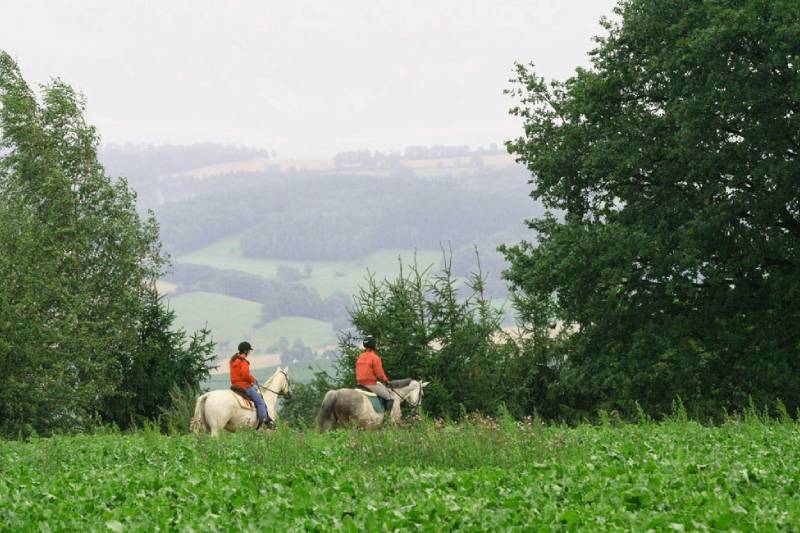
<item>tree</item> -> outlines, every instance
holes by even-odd
[[[340,337],[341,356],[337,362],[341,386],[353,386],[355,382],[354,369],[355,361],[361,351],[361,341],[366,334],[378,338],[378,350],[389,378],[412,378],[431,382],[425,392],[424,409],[435,416],[456,417],[465,410],[493,413],[509,398],[514,381],[509,372],[517,351],[514,343],[501,335],[501,313],[493,308],[482,292],[484,279],[479,268],[464,281],[453,277],[450,258],[446,255],[440,271],[433,273],[414,264],[409,267],[402,264],[396,279],[379,282],[370,276],[356,296],[350,314],[354,330],[345,332]]]
[[[158,227],[152,215],[142,220],[135,208],[135,195],[123,179],[112,180],[97,161],[98,138],[94,128],[84,123],[84,99],[58,78],[43,86],[41,102],[30,89],[10,56],[0,50],[0,365],[0,433],[10,434],[80,430],[100,419],[120,393],[137,395],[147,390],[125,388],[126,369],[149,351],[141,342],[155,289],[155,281],[167,264],[158,239]]]
[[[619,22],[603,21],[608,33],[592,53],[592,67],[563,82],[547,84],[528,67],[518,65],[514,94],[521,103],[511,113],[523,119],[525,134],[507,146],[532,173],[533,195],[553,212],[530,222],[537,241],[504,248],[511,267],[505,274],[518,294],[517,305],[528,327],[539,332],[540,347],[553,343],[545,359],[558,362],[556,386],[570,408],[586,411],[601,407],[633,410],[636,400],[653,415],[666,412],[677,395],[697,410],[709,414],[745,406],[751,397],[762,405],[780,398],[793,410],[800,404],[800,189],[800,71],[800,4],[793,1],[732,0],[692,1],[625,0],[615,9]],[[555,341],[543,333],[554,324],[564,325]]]
[[[280,402],[280,415],[282,420],[295,427],[313,427],[325,394],[330,390],[337,388],[335,380],[322,371],[314,371],[312,380],[308,383],[292,383],[292,397],[290,401]],[[309,369],[314,370],[309,365]]]
[[[122,359],[122,380],[115,395],[105,402],[101,414],[104,420],[113,422],[123,428],[144,420],[154,420],[164,413],[170,411],[175,394],[182,393],[181,399],[189,393],[194,397],[200,393],[199,384],[209,377],[209,366],[216,358],[210,330],[205,329],[195,332],[190,336],[182,329],[174,329],[175,312],[166,307],[162,297],[152,293],[145,301],[138,326],[139,338],[133,357]]]

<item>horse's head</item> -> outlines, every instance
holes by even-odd
[[[413,388],[408,397],[408,402],[410,406],[412,415],[416,416],[424,395],[424,391],[425,387],[430,383],[428,382],[421,382],[414,380],[411,384]]]
[[[416,415],[420,404],[424,395],[424,389],[430,382],[422,382],[411,379],[406,379],[402,380],[389,381],[389,386],[400,398],[402,402],[407,402],[411,410],[412,415]]]
[[[278,367],[274,374],[268,379],[265,385],[261,386],[261,389],[270,391],[285,397],[286,399],[290,399],[292,395],[290,381],[288,375],[288,367]]]
[[[287,399],[291,399],[292,394],[290,381],[288,375],[288,367],[279,367],[278,372],[280,372],[283,377],[283,384],[280,389],[280,393]]]

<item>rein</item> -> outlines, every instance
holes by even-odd
[[[406,402],[409,406],[409,407],[413,409],[417,409],[421,403],[423,396],[423,390],[420,385],[420,392],[419,397],[415,405],[407,401],[408,396],[414,391],[409,391],[409,393],[405,396],[401,394],[394,388],[389,389],[396,394],[401,400],[401,402]]]
[[[270,389],[266,383],[263,387],[259,385],[259,390],[265,390],[269,392],[271,392],[277,395],[281,395],[281,393],[277,391]],[[279,370],[279,372],[283,374],[285,376],[287,383],[287,387],[289,383],[289,381],[288,374],[284,371],[283,370]]]

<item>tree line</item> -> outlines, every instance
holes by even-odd
[[[180,255],[199,249],[224,238],[237,235],[241,237],[242,253],[247,257],[304,261],[352,259],[366,256],[376,249],[395,248],[439,249],[442,243],[451,243],[454,248],[467,247],[486,240],[488,235],[503,234],[521,238],[524,234],[523,218],[540,212],[527,199],[522,170],[485,169],[475,176],[435,180],[410,177],[394,179],[344,174],[333,177],[311,172],[274,175],[254,175],[209,179],[183,183],[182,187],[193,192],[193,197],[159,206],[155,211],[161,225],[163,242],[171,254]]]
[[[269,280],[260,276],[249,274],[234,270],[222,270],[202,265],[180,263],[164,278],[177,284],[179,289],[173,296],[188,292],[199,291],[218,293],[259,303],[262,305],[260,319],[260,323],[266,323],[284,316],[301,316],[331,322],[336,330],[348,328],[349,324],[347,307],[352,301],[350,296],[341,292],[335,292],[323,299],[316,290],[292,281]]]

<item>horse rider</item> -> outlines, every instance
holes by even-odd
[[[230,377],[232,386],[242,389],[253,402],[256,406],[259,420],[256,429],[264,425],[270,428],[276,427],[273,420],[269,417],[264,400],[256,385],[256,379],[250,372],[250,363],[247,356],[253,350],[249,342],[243,341],[238,346],[238,352],[232,356],[229,363],[230,369]]]
[[[364,350],[356,360],[355,367],[357,385],[362,387],[374,393],[381,398],[387,413],[391,413],[394,401],[394,399],[384,383],[390,381],[383,369],[382,362],[376,351],[376,339],[371,336],[367,336],[363,341]]]

